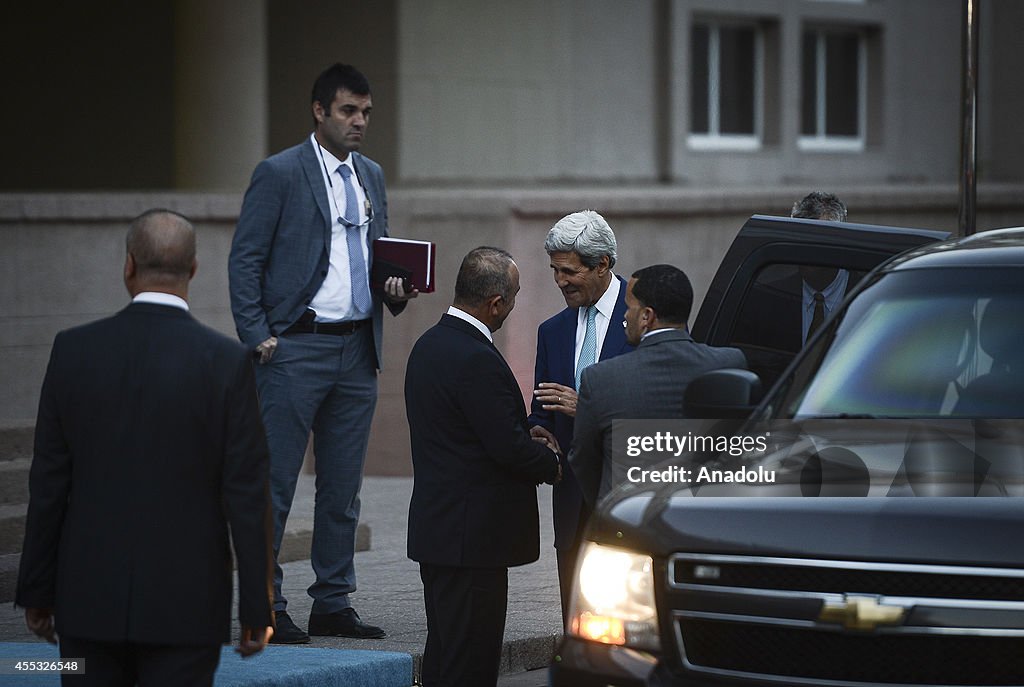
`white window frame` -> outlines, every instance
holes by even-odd
[[[692,126],[687,138],[687,144],[690,149],[702,150],[756,151],[762,149],[764,112],[764,42],[763,29],[756,24],[706,21],[699,21],[694,24],[706,26],[709,32],[708,41],[708,125],[709,131],[705,133],[692,133]],[[754,32],[754,107],[753,118],[754,132],[750,134],[723,134],[719,132],[721,115],[719,94],[720,76],[720,31],[724,28],[751,28]],[[689,78],[693,78],[692,66]]]
[[[803,29],[816,35],[816,102],[815,106],[816,130],[815,135],[806,135],[801,132],[798,138],[798,148],[803,151],[814,152],[864,152],[866,145],[867,107],[867,43],[864,31],[841,31],[857,34],[858,55],[857,114],[857,124],[858,134],[854,136],[827,135],[826,130],[826,36],[839,30],[823,27]]]

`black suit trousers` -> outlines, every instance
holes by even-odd
[[[423,657],[421,682],[424,687],[485,687],[496,684],[499,671],[507,606],[508,579],[507,568],[474,568],[443,566],[421,563],[420,570],[423,584],[427,622],[427,639]]]
[[[130,642],[109,642],[70,637],[60,636],[60,655],[66,659],[85,659],[85,674],[62,675],[62,684],[71,687],[177,687],[185,685],[192,687],[212,687],[214,675],[221,657],[221,644],[191,646],[142,644]]]

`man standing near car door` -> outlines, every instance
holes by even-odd
[[[278,554],[311,429],[314,437],[316,492],[311,562],[316,578],[307,591],[313,599],[307,634],[290,619],[282,589],[283,571],[276,562],[274,579],[275,643],[308,643],[309,635],[383,638],[385,630],[362,621],[348,599],[356,587],[354,552],[363,466],[377,393],[377,370],[382,367],[383,304],[396,316],[418,292],[404,293],[400,278],[388,279],[383,293],[371,291],[368,278],[374,240],[387,235],[387,208],[383,172],[378,164],[359,153],[373,105],[366,77],[350,65],[336,64],[323,71],[313,86],[311,110],[315,132],[306,140],[261,162],[255,169],[241,209],[229,259],[231,305],[239,337],[254,352],[261,407],[271,452],[270,484],[274,510],[274,554]]]
[[[801,322],[801,347],[843,299],[847,290],[849,274],[847,270],[820,266],[802,265],[799,270],[802,279],[801,290],[802,299]],[[847,207],[835,194],[816,191],[809,194],[794,205],[790,215],[795,218],[822,220],[836,222],[845,222],[847,218]]]
[[[598,212],[587,210],[566,215],[551,228],[544,243],[556,285],[562,293],[567,307],[541,324],[538,330],[534,393],[529,422],[534,436],[553,438],[566,454],[571,446],[580,375],[588,365],[631,351],[621,325],[625,311],[625,281],[611,272],[617,257],[617,243],[612,229]],[[586,521],[583,498],[571,469],[566,469],[562,480],[553,487],[553,514],[555,543],[563,619],[566,615],[579,540]]]
[[[704,373],[720,368],[746,368],[743,352],[736,348],[714,347],[694,341],[686,327],[693,301],[693,289],[685,273],[671,265],[655,265],[636,271],[627,285],[625,325],[627,341],[638,348],[630,355],[604,361],[587,368],[582,375],[572,448],[569,461],[585,500],[591,507],[615,485],[612,455],[612,423],[618,419],[684,419],[683,398],[689,382]]]
[[[744,347],[751,370],[757,372],[766,390],[774,383],[795,355],[801,349],[843,299],[850,285],[849,271],[824,265],[806,264],[775,264],[761,271],[750,288],[731,338],[731,342]],[[815,191],[793,204],[791,213],[792,218],[836,222],[846,222],[847,207],[835,194]]]

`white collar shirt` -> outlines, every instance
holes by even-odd
[[[595,355],[595,362],[600,361],[603,345],[616,305],[621,285],[615,275],[611,274],[610,283],[606,290],[596,303],[598,313],[595,320],[597,339],[597,347]],[[585,336],[587,320],[587,307],[579,307],[578,312],[577,331],[576,329],[573,369],[577,367]]]
[[[346,237],[347,228],[339,219],[345,215],[346,203],[343,178],[337,170],[342,163],[353,171],[351,179],[356,196],[360,226],[351,230],[360,232],[360,244],[364,263],[369,274],[369,255],[367,245],[367,196],[353,165],[353,157],[350,153],[343,162],[321,146],[312,133],[310,141],[321,163],[321,174],[327,195],[332,224],[329,260],[327,273],[322,284],[310,303],[310,308],[316,312],[316,322],[330,322],[369,319],[373,312],[359,312],[354,308],[349,262],[349,252]]]
[[[824,299],[824,314],[826,318],[840,303],[846,292],[849,274],[847,270],[839,269],[836,278],[821,292]],[[802,341],[806,343],[815,307],[814,298],[816,290],[803,280],[802,285]]]
[[[142,303],[155,304],[176,307],[188,312],[189,308],[188,304],[184,299],[172,294],[161,292],[141,292],[133,297],[132,303]]]
[[[447,314],[460,319],[471,324],[485,336],[487,340],[493,343],[493,339],[492,334],[486,325],[473,316],[454,306],[450,306],[447,311]]]

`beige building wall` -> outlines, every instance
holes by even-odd
[[[400,182],[410,184],[431,183],[480,185],[489,183],[564,180],[650,181],[656,178],[656,141],[652,107],[656,93],[654,55],[650,46],[655,3],[648,0],[530,0],[518,2],[478,2],[474,0],[441,0],[437,2],[402,1],[399,14],[399,95]]]
[[[391,192],[391,223],[406,237],[432,240],[438,244],[437,292],[415,300],[400,317],[386,316],[384,363],[368,458],[367,474],[409,474],[410,466],[403,393],[405,362],[415,340],[439,319],[452,300],[455,273],[464,254],[480,244],[504,246],[515,255],[523,276],[516,309],[496,338],[528,401],[532,387],[537,325],[565,306],[553,282],[542,244],[549,227],[567,212],[594,207],[607,217],[619,240],[619,262],[614,270],[625,277],[645,265],[667,262],[683,268],[693,280],[698,303],[735,233],[751,213],[786,214],[793,201],[807,191],[804,187],[682,190],[654,186],[628,190],[591,187],[527,190],[406,189]],[[228,298],[226,262],[240,201],[238,194],[139,193],[135,194],[0,194],[0,381],[0,427],[32,423],[53,336],[62,329],[112,314],[126,305],[128,298],[121,281],[125,234],[130,219],[149,207],[169,207],[195,219],[198,231],[199,268],[189,296],[195,316],[202,321],[234,337]],[[955,230],[957,193],[953,185],[855,188],[841,191],[855,221]],[[1024,224],[1024,187],[983,187],[979,194],[979,229]]]

